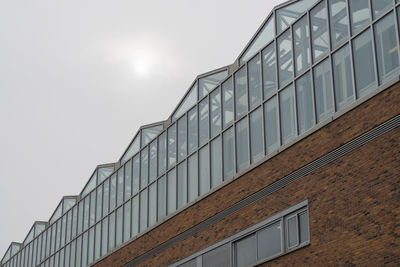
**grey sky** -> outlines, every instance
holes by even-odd
[[[96,165],[117,161],[137,130],[142,125],[166,119],[197,75],[232,63],[273,7],[285,0],[201,0],[138,1],[134,0],[0,0],[0,201],[0,259],[12,241],[22,242],[35,220],[47,221],[63,195],[78,195]]]

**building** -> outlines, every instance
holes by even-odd
[[[64,197],[48,222],[35,222],[23,243],[12,243],[1,262],[4,267],[29,266],[201,266],[243,266],[266,265],[307,266],[400,265],[400,91],[399,38],[400,0],[303,0],[284,3],[273,10],[237,59],[232,65],[198,76],[168,120],[141,127],[118,162],[98,166],[79,196]]]

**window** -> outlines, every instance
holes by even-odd
[[[309,240],[308,212],[305,208],[295,212],[277,220],[263,228],[252,233],[238,240],[233,243],[234,257],[234,266],[241,267],[247,266],[266,261],[280,255],[308,244]],[[283,228],[285,231],[286,240],[283,242]],[[285,249],[283,246],[285,243]]]
[[[383,14],[389,9],[392,7],[393,7],[393,0],[372,0],[372,7],[374,19],[378,18],[379,16]]]
[[[223,133],[223,170],[224,176],[223,174],[224,179],[230,178],[233,177],[235,172],[234,167],[234,136],[233,127]]]
[[[221,138],[220,136],[216,138],[211,142],[211,157],[210,161],[211,163],[211,187],[213,188],[217,186],[222,183],[222,149]]]
[[[176,170],[174,169],[168,173],[167,180],[168,178],[167,184],[168,182],[167,189],[168,189],[167,196],[168,196],[167,201],[167,210],[168,214],[170,214],[176,210],[176,189],[177,191],[176,182]]]
[[[396,37],[395,22],[395,18],[393,12],[386,16],[374,25],[374,28],[378,66],[379,78],[380,85],[390,80],[399,73],[399,57]]]
[[[310,241],[309,226],[308,201],[304,201],[272,216],[257,224],[196,253],[171,266],[176,267],[189,266],[200,267],[234,266],[238,267],[255,266],[276,258],[308,245]]]
[[[200,146],[204,144],[208,141],[209,135],[209,114],[208,97],[204,98],[199,104],[199,146]]]
[[[303,133],[309,129],[314,125],[314,118],[313,103],[312,86],[309,72],[304,75],[296,81],[297,116],[298,122],[299,134]]]
[[[124,186],[125,190],[125,200],[130,198],[131,196],[132,189],[131,185],[132,177],[132,160],[130,160],[125,164],[124,168],[125,168],[124,172],[125,172]]]
[[[203,148],[199,150],[199,175],[200,195],[201,195],[209,191],[210,189],[210,181],[209,160],[209,152],[208,145],[207,145],[203,147]]]
[[[336,103],[336,110],[341,110],[349,104],[354,101],[354,97],[352,81],[349,46],[347,45],[343,47],[333,55],[333,68],[334,84]]]
[[[264,99],[268,97],[273,93],[275,92],[277,87],[276,78],[276,62],[275,41],[262,51],[262,57],[263,63],[262,61],[263,75],[263,81]]]
[[[278,56],[279,72],[279,87],[283,87],[286,84],[292,79],[293,79],[293,73],[292,50],[292,43],[290,34],[290,30],[288,30],[280,36],[278,40],[278,50],[279,58]]]
[[[148,201],[149,203],[148,208],[149,226],[151,226],[155,224],[157,220],[157,183],[153,183],[153,184],[149,186],[149,192]]]
[[[211,138],[217,135],[221,130],[221,102],[220,87],[217,88],[219,89],[214,90],[210,95],[210,128]]]
[[[187,174],[186,170],[187,166],[186,165],[186,161],[185,161],[178,165],[177,170],[177,183],[178,193],[177,195],[178,209],[185,205],[187,202]]]
[[[131,228],[131,202],[130,200],[124,204],[124,236],[123,241],[125,242],[129,240],[131,236],[130,234]],[[97,244],[97,241],[96,242]]]
[[[316,113],[317,113],[316,117],[318,123],[324,120],[330,116],[333,112],[333,104],[332,87],[331,70],[330,65],[330,61],[331,60],[327,59],[314,68],[314,89],[315,93]]]
[[[158,210],[157,208],[158,216],[158,220],[166,216],[166,203],[167,201],[166,196],[167,190],[166,186],[167,186],[166,176],[165,175],[159,179],[157,189],[158,187],[158,199],[157,197],[158,205]]]
[[[263,116],[262,107],[259,107],[257,110],[253,111],[250,115],[250,134],[251,148],[250,146],[251,154],[251,163],[257,162],[259,160],[264,156],[263,133]]]
[[[166,169],[166,155],[167,147],[166,132],[164,132],[159,136],[158,141],[158,173],[160,174],[165,173]]]
[[[305,16],[293,25],[294,44],[295,60],[295,65],[296,75],[299,75],[307,69],[311,63],[310,48],[310,43],[309,38],[310,38],[308,22],[307,19],[309,17]]]
[[[149,149],[149,154],[150,152],[149,161],[149,183],[153,182],[157,177],[157,140],[155,140],[150,144]],[[125,186],[126,188],[126,183]],[[126,200],[126,197],[125,198]]]
[[[248,133],[248,120],[246,116],[245,118],[240,121],[236,124],[236,142],[237,148],[236,152],[237,172],[238,172],[246,168],[249,164],[249,154]]]
[[[196,150],[198,145],[197,142],[198,138],[198,134],[197,129],[198,128],[197,123],[197,107],[194,108],[188,112],[188,152],[189,154]]]
[[[236,118],[240,117],[247,112],[247,105],[248,101],[247,96],[247,92],[246,83],[247,85],[246,78],[246,71],[245,66],[238,71],[234,74],[235,88],[235,102]]]
[[[325,5],[325,1],[320,2],[315,8],[310,11],[312,35],[313,57],[313,62],[315,63],[325,55],[329,50],[329,35],[327,27],[327,10]]]
[[[257,56],[250,60],[248,64],[248,72],[249,94],[249,99],[250,109],[251,109],[260,103],[262,98],[261,91],[261,62],[260,55],[257,55]]]
[[[145,190],[141,191],[140,194],[140,224],[139,222],[140,228],[139,227],[141,233],[142,232],[147,228],[148,223],[147,217],[148,219],[148,204],[147,206],[148,200],[148,193],[146,188]]]
[[[346,4],[346,0],[329,0],[330,21],[331,37],[331,41],[333,49],[339,46],[344,40],[348,39],[348,20]]]
[[[148,148],[150,147],[146,146],[141,152],[141,158],[140,175],[141,179],[140,180],[140,188],[142,189],[146,187],[148,183]],[[176,156],[176,153],[175,154]]]
[[[281,126],[282,144],[285,144],[292,140],[296,135],[295,109],[294,105],[295,103],[293,87],[294,86],[290,85],[279,93],[280,111],[281,119],[280,124]]]
[[[264,121],[265,127],[264,125],[265,133],[266,153],[268,154],[272,152],[279,147],[279,124],[278,109],[277,96],[274,96],[274,97],[267,101],[264,105],[264,117],[265,123]]]
[[[368,93],[376,87],[373,54],[371,35],[370,29],[368,29],[354,39],[353,44],[354,64],[356,85],[357,93],[357,97],[362,97]]]
[[[187,154],[187,124],[186,115],[184,116],[178,120],[178,162],[185,158]]]
[[[168,128],[168,167],[169,167],[173,166],[176,162],[176,124],[174,124]]]
[[[193,155],[189,157],[188,162],[188,202],[190,202],[197,198],[198,194],[198,166],[197,155],[195,152]]]
[[[361,31],[361,30],[369,24],[371,19],[369,5],[369,0],[350,0],[352,1],[348,1],[350,6],[350,11],[351,25],[352,35],[354,35]],[[378,0],[381,1],[383,0]]]
[[[227,79],[222,85],[222,93],[223,113],[223,128],[225,128],[232,123],[234,118],[233,107],[233,89],[232,78]]]

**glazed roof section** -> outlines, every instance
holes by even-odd
[[[167,120],[147,125],[141,126],[117,163],[99,164],[95,169],[81,192],[79,196],[64,196],[53,213],[48,222],[38,221],[34,223],[23,242],[23,243],[12,242],[2,259],[0,263],[4,264],[24,246],[31,241],[51,224],[63,215],[81,199],[99,184],[112,174],[119,165],[123,164],[160,134],[170,124],[195,105],[200,100],[216,87],[220,85],[229,75],[241,65],[250,59],[278,35],[286,29],[319,0],[290,0],[274,8],[238,57],[233,64],[199,75],[195,79]]]

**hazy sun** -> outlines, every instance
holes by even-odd
[[[139,76],[147,76],[149,75],[154,63],[154,59],[153,55],[151,51],[145,50],[139,50],[134,53],[134,54],[132,58],[132,63],[135,74]]]

